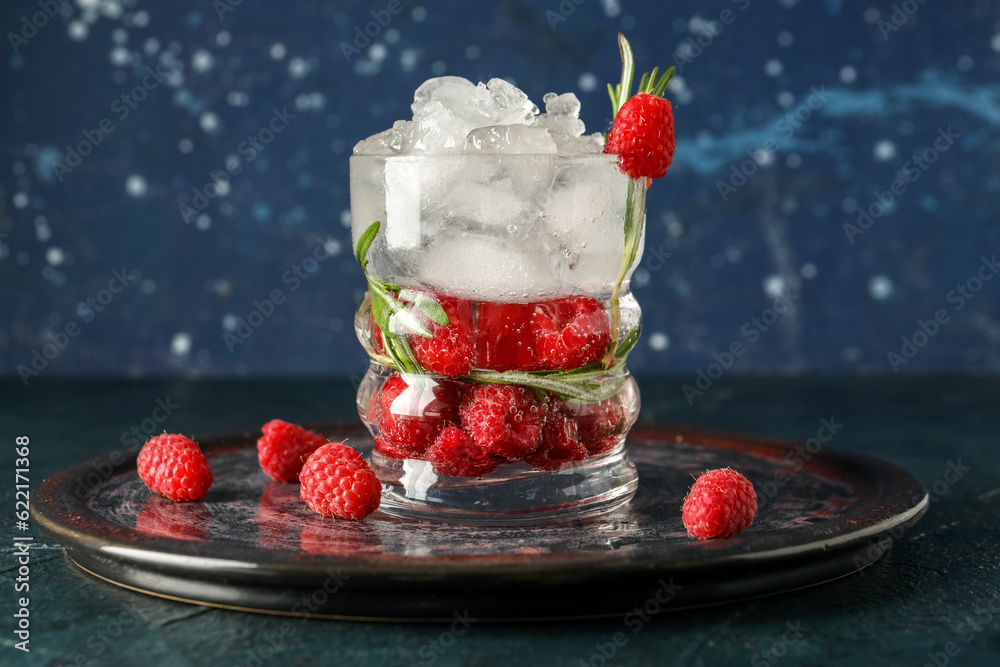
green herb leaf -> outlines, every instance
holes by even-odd
[[[367,257],[368,251],[380,228],[380,221],[375,221],[363,232],[355,249],[355,257],[364,270],[367,270],[368,261]]]
[[[601,401],[616,395],[628,380],[629,375],[612,376],[598,382],[557,380],[532,373],[517,371],[500,372],[475,369],[468,374],[471,380],[482,382],[516,384],[552,392],[572,402],[587,403]]]
[[[422,293],[412,291],[408,289],[401,289],[399,293],[401,299],[415,304],[419,310],[425,314],[438,325],[446,327],[449,323],[449,319],[446,313],[439,303],[433,299]]]
[[[635,67],[633,53],[630,44],[621,31],[618,36],[618,40],[622,64],[622,73],[620,87],[617,91],[617,96],[615,113],[615,117],[622,106],[631,96],[631,88]]]
[[[641,333],[642,325],[640,321],[626,336],[619,345],[614,355],[615,360],[624,361],[629,353],[638,341]]]
[[[399,325],[413,333],[426,338],[431,338],[432,334],[407,307],[390,293],[384,284],[374,278],[369,278],[369,288],[372,293],[373,305],[378,298],[382,303],[377,317],[373,307],[373,316],[384,333],[394,334],[397,330],[395,324]]]

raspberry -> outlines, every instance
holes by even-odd
[[[385,355],[386,352],[381,329],[375,324],[374,319],[370,314],[368,320],[370,343],[374,352],[380,355]]]
[[[541,370],[535,351],[535,334],[531,319],[535,309],[535,304],[510,304],[487,302],[480,302],[477,307],[476,350],[476,367],[500,371],[518,370],[522,371]]]
[[[374,450],[385,456],[401,460],[420,458],[402,449],[395,446],[385,438],[381,437],[374,437]]]
[[[423,453],[434,441],[444,426],[459,422],[460,391],[455,383],[437,381],[427,376],[413,375],[402,375],[395,372],[385,383],[379,392],[375,409],[374,421],[380,435],[396,449],[407,453],[409,458],[422,458]]]
[[[291,482],[298,481],[298,474],[304,463],[305,458],[319,447],[327,442],[327,438],[292,424],[276,419],[269,422],[262,427],[263,436],[257,442],[259,464],[266,474],[276,481]]]
[[[545,421],[542,431],[542,443],[538,449],[525,457],[525,461],[537,469],[544,470],[557,470],[587,457],[589,451],[577,440],[577,424],[571,419],[558,417],[550,418]]]
[[[194,441],[182,435],[170,434],[162,434],[147,441],[138,455],[137,468],[139,476],[151,491],[176,501],[189,501],[201,499],[205,496],[214,479],[206,458]]]
[[[340,443],[330,442],[315,450],[308,458],[299,476],[301,487],[300,491],[302,499],[315,511],[326,516],[348,519],[362,519],[376,510],[380,504],[381,486],[375,474],[361,456],[352,448]]]
[[[671,104],[668,100],[644,92],[635,95],[626,101],[618,112],[604,148],[605,154],[617,154],[620,169],[631,178],[658,178],[665,175],[672,161],[675,149],[674,120]]]
[[[610,326],[607,312],[602,302],[590,297],[577,296],[559,299],[537,304],[532,318],[533,326],[536,332],[536,348],[539,361],[543,367],[550,369],[575,369],[600,360],[608,347],[610,336]]]
[[[624,418],[624,409],[615,397],[592,403],[574,403],[566,402],[553,395],[551,399],[551,409],[563,416],[574,420],[577,425],[579,441],[585,446],[590,455],[606,453],[615,447],[620,442],[614,431],[619,431]]]
[[[726,538],[741,531],[750,525],[757,513],[757,497],[752,484],[747,478],[732,469],[726,468],[707,471],[694,482],[683,504],[682,519],[689,535],[701,539],[717,537]]]
[[[468,373],[472,366],[474,351],[472,336],[472,315],[470,302],[434,294],[433,298],[442,306],[449,320],[448,326],[442,326],[432,321],[415,308],[410,308],[431,331],[432,339],[416,335],[407,336],[415,358],[426,371],[447,377],[459,377]]]
[[[433,464],[436,471],[445,475],[461,477],[479,477],[494,471],[498,467],[500,460],[482,450],[464,430],[454,427],[445,427],[435,442],[426,452],[427,460]]]
[[[494,384],[482,384],[474,387],[462,406],[461,415],[462,425],[479,447],[489,453],[511,459],[521,458],[535,450],[539,444],[541,425],[544,409],[532,390],[521,386]]]

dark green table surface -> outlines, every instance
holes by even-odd
[[[119,381],[34,381],[27,389],[18,381],[0,381],[0,436],[3,440],[4,497],[10,509],[0,514],[4,532],[2,664],[242,665],[567,665],[817,665],[996,665],[1000,656],[1000,529],[1000,378],[900,377],[723,378],[689,406],[680,390],[687,377],[641,380],[643,419],[805,440],[815,435],[824,418],[844,425],[829,446],[877,455],[912,471],[930,487],[934,501],[925,517],[896,543],[886,557],[864,572],[814,588],[746,602],[653,617],[638,630],[620,620],[495,625],[474,623],[457,635],[444,625],[293,620],[281,635],[283,618],[188,605],[135,593],[97,580],[68,563],[61,547],[36,531],[30,571],[31,654],[14,649],[13,627],[15,563],[12,550],[14,487],[14,437],[30,435],[32,486],[68,464],[120,448],[122,435],[153,415],[157,400],[177,406],[158,428],[200,436],[255,428],[272,417],[301,422],[355,418],[352,384],[347,380]]]

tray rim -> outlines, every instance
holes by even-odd
[[[226,545],[231,552],[272,557],[249,565],[244,561],[202,554],[197,543],[143,535],[90,512],[84,501],[68,490],[76,476],[93,471],[90,464],[104,459],[97,457],[71,465],[46,479],[32,492],[31,514],[43,531],[71,550],[100,553],[165,570],[177,568],[191,575],[201,570],[211,577],[222,571],[231,576],[262,577],[265,573],[315,575],[335,566],[351,576],[396,579],[434,577],[460,580],[467,577],[524,575],[524,563],[500,562],[481,555],[451,559],[443,569],[440,558],[433,561],[401,557],[374,563],[360,557],[319,555],[294,563],[281,563],[279,553],[240,545]],[[843,451],[824,446],[805,467],[829,467],[870,478],[878,477],[877,498],[884,498],[895,489],[897,503],[905,495],[910,501],[882,520],[865,523],[850,531],[834,531],[841,519],[832,521],[831,532],[838,532],[820,545],[817,539],[771,549],[750,549],[750,536],[735,536],[725,541],[730,545],[745,545],[741,553],[730,550],[688,558],[658,558],[625,551],[612,560],[603,552],[586,553],[568,562],[556,553],[550,558],[536,554],[531,561],[532,576],[559,573],[571,566],[582,582],[591,576],[645,572],[652,568],[681,572],[710,570],[736,562],[750,564],[797,558],[814,553],[851,547],[917,521],[929,507],[929,494],[921,481],[899,466],[867,454]],[[795,441],[665,424],[639,423],[629,432],[629,445],[644,441],[667,442],[665,434],[672,434],[676,442],[742,451],[749,449],[785,454],[802,444]],[[87,532],[59,520],[60,509],[87,518],[115,532],[126,530],[140,539],[131,541]],[[250,432],[203,438],[205,454],[209,457],[246,447]],[[354,422],[331,422],[311,426],[365,433],[362,426]],[[116,466],[105,482],[134,470],[137,453]],[[170,553],[156,548],[171,545]],[[884,483],[889,477],[899,488]],[[517,526],[511,528],[527,530],[535,527]],[[392,521],[404,521],[383,515],[379,516]],[[862,469],[852,467],[860,462],[866,466]],[[586,522],[601,522],[600,516]]]

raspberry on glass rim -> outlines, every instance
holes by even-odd
[[[614,120],[604,148],[605,153],[618,155],[619,168],[632,179],[646,178],[650,181],[666,174],[672,161],[675,149],[674,120],[671,103],[662,97],[676,70],[673,66],[658,76],[658,67],[642,76],[637,94],[629,97],[634,71],[634,62],[630,45],[624,35],[619,32],[619,45],[623,62],[622,81],[614,88],[608,87],[614,113]]]

